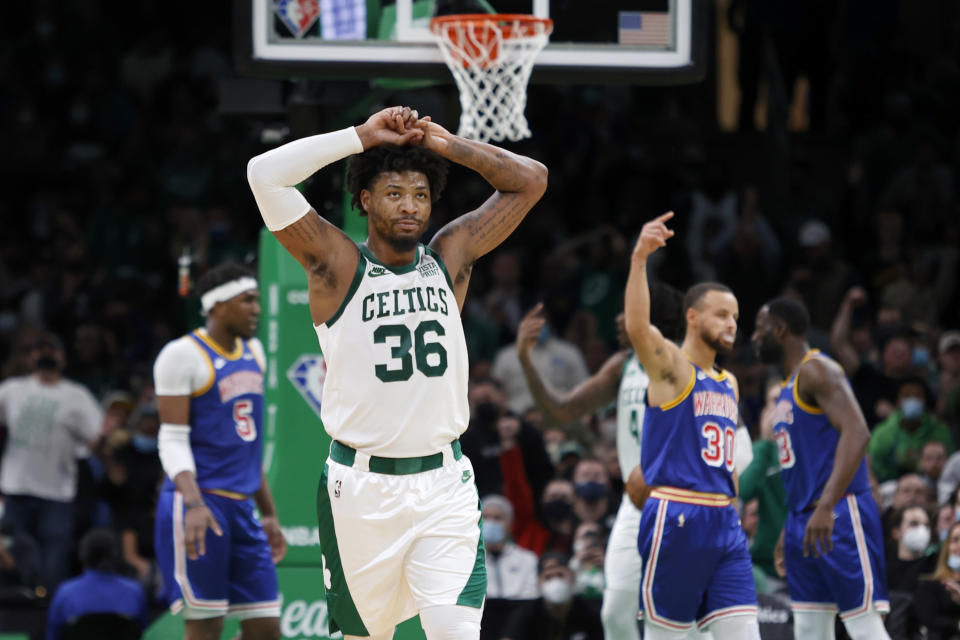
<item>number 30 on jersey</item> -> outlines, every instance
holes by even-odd
[[[704,462],[713,467],[725,466],[728,472],[734,469],[734,452],[735,430],[730,427],[723,428],[716,423],[708,422],[703,425],[701,432],[707,441],[707,446],[701,449],[701,457]]]

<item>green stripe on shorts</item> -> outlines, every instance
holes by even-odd
[[[328,630],[332,633],[340,629],[345,635],[368,636],[369,634],[356,608],[345,579],[338,547],[329,495],[327,488],[328,471],[326,463],[320,479],[317,495],[317,508],[320,544],[323,562],[324,586],[329,582],[330,586],[326,590],[330,622]]]
[[[484,543],[482,532],[483,521],[481,516],[478,523],[480,529],[475,564],[471,574],[464,588],[458,597],[457,604],[474,608],[482,608],[487,588],[487,577],[485,564]],[[479,501],[478,502],[478,509],[482,511]]]

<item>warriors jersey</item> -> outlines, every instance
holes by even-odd
[[[646,403],[646,393],[649,382],[649,377],[641,365],[635,353],[631,352],[624,365],[622,371],[617,400],[617,421],[616,444],[623,481],[626,482],[631,471],[640,464],[641,450],[641,429],[643,425]]]
[[[659,407],[647,407],[642,434],[642,468],[646,482],[650,487],[665,486],[683,488],[702,492],[735,495],[733,480],[735,435],[738,423],[738,405],[733,385],[726,372],[706,372],[692,363],[692,370],[689,382],[680,397]]]
[[[451,280],[439,255],[419,244],[413,263],[399,267],[383,265],[363,245],[352,285],[339,310],[325,323],[315,327],[327,367],[321,406],[321,418],[329,436],[368,455],[388,457],[414,457],[435,454],[458,438],[470,420],[467,399],[468,361],[465,338]]]
[[[821,409],[809,405],[800,398],[797,389],[797,375],[804,363],[813,358],[828,358],[817,350],[811,350],[783,386],[774,415],[774,432],[778,446],[779,459],[786,495],[787,508],[793,511],[800,511],[813,504],[820,496],[833,468],[837,445],[839,441],[839,432],[830,422]],[[863,460],[845,493],[861,494],[870,490],[866,464]]]
[[[196,482],[201,489],[220,489],[248,495],[259,489],[261,482],[262,425],[264,388],[263,381],[263,370],[248,342],[239,339],[233,352],[227,353],[218,346],[204,332],[196,331],[186,337],[200,349],[208,369],[209,378],[205,385],[193,390],[190,405],[190,445],[196,467]],[[170,491],[174,489],[171,479],[166,478],[164,489]]]

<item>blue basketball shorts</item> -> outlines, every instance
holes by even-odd
[[[738,514],[726,498],[714,499],[718,506],[708,506],[711,501],[697,496],[715,496],[659,486],[652,491],[643,508],[638,544],[644,567],[640,600],[641,614],[647,624],[651,623],[674,630],[705,629],[715,620],[727,617],[757,614],[757,599],[746,537],[739,523]]]
[[[881,613],[889,612],[882,528],[877,508],[870,492],[846,495],[834,508],[833,549],[817,558],[812,553],[804,558],[802,545],[807,522],[814,511],[792,512],[788,514],[785,526],[784,547],[788,587],[793,609],[797,611],[838,611],[842,619],[849,619],[868,612],[873,608]]]
[[[237,618],[279,617],[280,608],[276,573],[266,535],[255,514],[252,499],[238,500],[204,492],[204,500],[223,532],[221,537],[208,529],[206,535],[206,553],[195,560],[187,558],[183,526],[185,513],[182,493],[175,491],[162,491],[159,498],[155,524],[155,546],[158,563],[163,573],[166,594],[172,613],[183,611],[186,619],[203,619],[228,615]]]

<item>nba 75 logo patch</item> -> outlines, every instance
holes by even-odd
[[[341,497],[341,491],[342,481],[338,479],[335,483],[334,496],[337,498]]]

